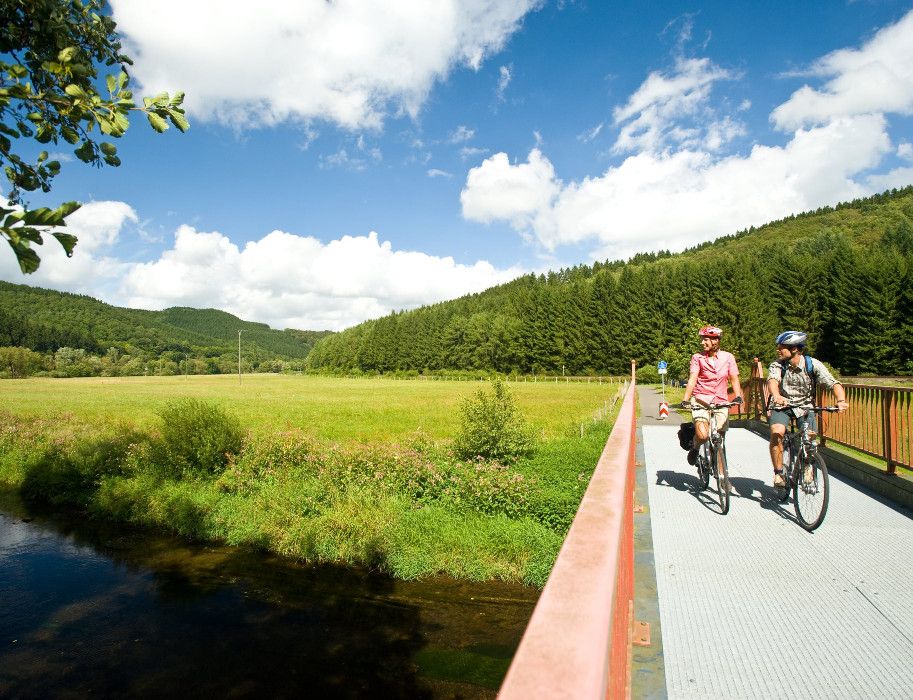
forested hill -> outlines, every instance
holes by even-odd
[[[184,370],[180,363],[195,361],[187,371],[237,371],[238,330],[243,331],[242,354],[249,369],[268,362],[304,359],[317,340],[328,332],[271,329],[265,324],[244,321],[228,313],[212,309],[170,308],[163,311],[148,311],[111,306],[91,297],[8,283],[0,281],[0,346],[25,348],[38,353],[56,353],[62,348],[82,351],[89,355],[106,355],[113,352],[122,365],[131,359],[136,360],[133,373],[143,373],[150,362],[169,362]]]
[[[306,360],[312,368],[371,371],[461,369],[579,374],[619,374],[628,371],[632,357],[642,366],[653,367],[659,358],[669,361],[671,378],[687,375],[686,361],[697,348],[696,330],[706,321],[724,327],[723,347],[734,352],[744,366],[755,355],[766,361],[773,359],[773,338],[784,328],[808,330],[812,352],[844,373],[913,374],[913,186],[909,187],[809,212],[731,235],[680,253],[639,254],[630,260],[584,265],[543,275],[530,275],[474,295],[369,321],[319,341]]]

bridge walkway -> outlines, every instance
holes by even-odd
[[[655,421],[659,398],[650,388],[640,387],[641,433],[656,581],[666,693],[669,698],[913,698],[913,519],[912,515],[832,473],[830,505],[824,524],[811,534],[796,523],[792,503],[780,504],[775,500],[766,440],[746,430],[734,427],[726,437],[733,491],[729,515],[721,516],[714,491],[698,492],[696,474],[676,441],[677,415],[666,422]]]

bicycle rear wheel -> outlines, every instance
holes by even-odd
[[[713,470],[716,478],[718,495],[722,515],[728,514],[730,499],[728,473],[728,467],[726,459],[725,448],[721,447],[719,451],[712,451]]]
[[[783,456],[782,460],[783,470],[783,477],[786,484],[782,487],[775,487],[778,501],[782,503],[787,501],[793,487],[790,476],[794,470],[793,459],[793,448],[788,434],[784,439],[783,446]]]
[[[808,531],[813,531],[822,523],[827,511],[829,499],[829,482],[826,464],[820,455],[816,455],[808,462],[804,463],[800,462],[794,480],[793,492],[795,511],[800,525]],[[806,483],[804,472],[809,463],[812,469],[812,479]]]

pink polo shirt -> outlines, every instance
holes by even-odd
[[[698,379],[691,395],[707,403],[720,403],[728,401],[727,387],[729,376],[738,377],[738,371],[735,359],[731,353],[719,350],[715,358],[711,358],[703,353],[696,353],[692,356],[690,364],[690,373],[698,372]]]

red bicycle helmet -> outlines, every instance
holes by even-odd
[[[701,328],[699,332],[699,337],[703,338],[705,337],[716,338],[720,338],[722,335],[722,330],[717,327],[708,325]]]

